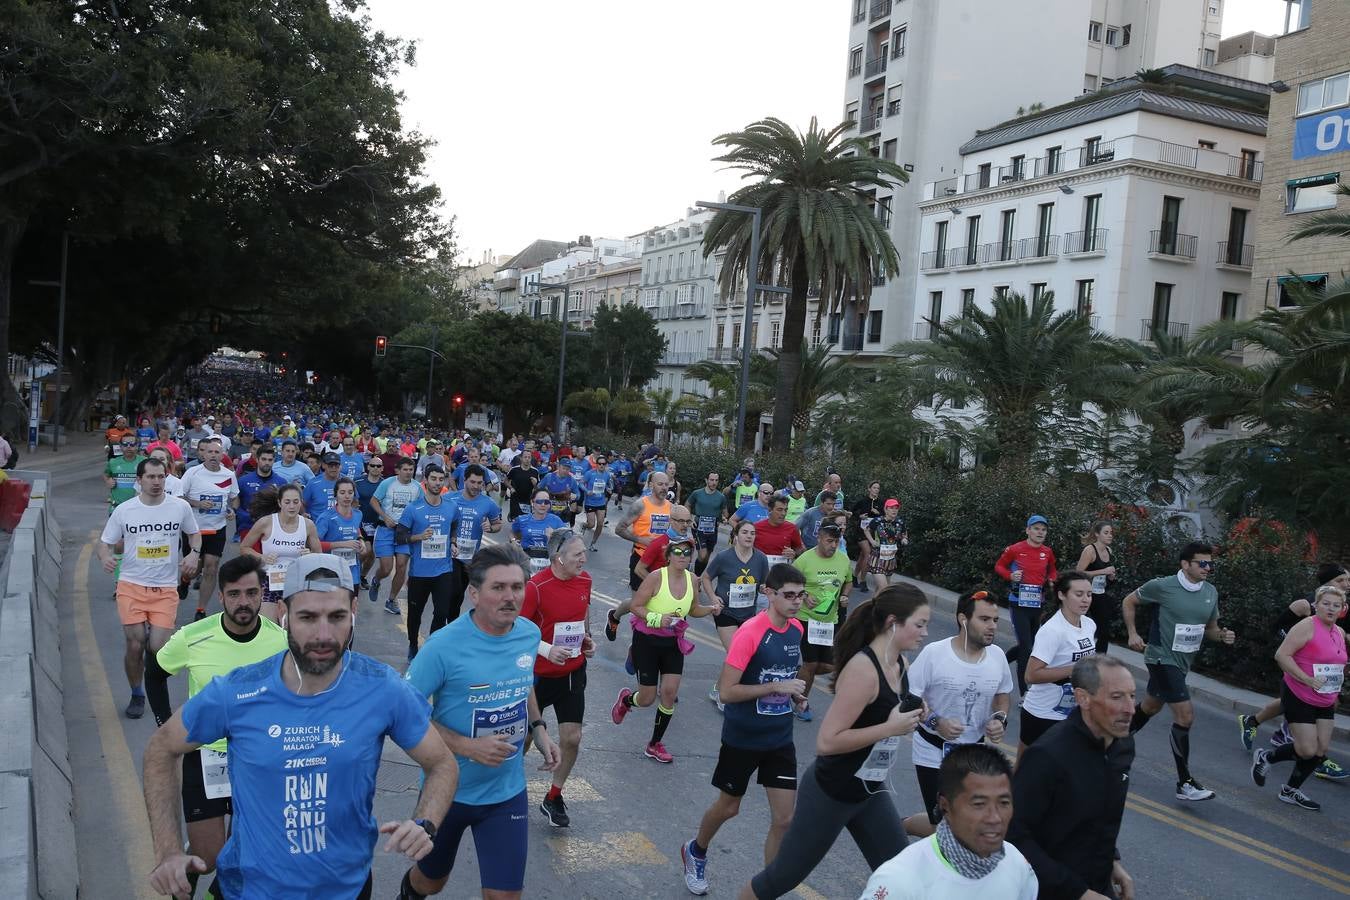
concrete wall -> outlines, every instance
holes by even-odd
[[[25,478],[32,486],[32,500],[11,538],[10,551],[0,571],[0,683],[6,688],[0,694],[0,879],[0,896],[10,900],[70,900],[80,893],[73,818],[73,794],[63,710],[60,651],[56,596],[60,581],[61,551],[60,534],[50,503],[46,474],[15,471],[10,475]]]

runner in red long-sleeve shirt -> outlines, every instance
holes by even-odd
[[[1030,652],[1039,624],[1042,600],[1046,585],[1058,578],[1054,551],[1044,543],[1049,530],[1046,518],[1040,515],[1032,515],[1026,522],[1026,539],[1011,545],[1005,549],[995,564],[995,572],[1010,583],[1008,596],[1011,616],[1018,644],[1007,652],[1009,662],[1016,660],[1020,693],[1026,694],[1025,672]]]

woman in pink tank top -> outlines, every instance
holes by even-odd
[[[1281,801],[1313,811],[1319,810],[1321,805],[1301,792],[1302,784],[1325,758],[1333,731],[1335,704],[1343,685],[1347,658],[1346,633],[1336,622],[1346,601],[1345,591],[1329,583],[1317,589],[1313,598],[1312,615],[1293,626],[1276,652],[1275,659],[1284,672],[1281,701],[1294,741],[1273,751],[1258,749],[1253,754],[1252,777],[1257,786],[1263,786],[1272,763],[1294,761],[1294,769],[1279,795]]]

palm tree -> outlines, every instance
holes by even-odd
[[[803,433],[811,426],[811,417],[819,402],[829,396],[842,393],[850,382],[851,365],[845,358],[832,355],[825,344],[809,348],[803,339],[799,353],[800,367],[794,382],[795,387],[793,428]],[[776,387],[776,373],[781,370],[783,351],[777,347],[768,351],[769,357],[777,363],[772,372],[775,380],[764,379],[764,387],[771,390]],[[765,371],[765,367],[756,368],[752,362],[752,382],[770,373]]]
[[[1128,342],[1093,331],[1087,318],[1070,311],[1055,313],[1053,293],[1047,292],[1029,303],[1024,296],[1011,292],[994,297],[990,313],[976,307],[945,322],[932,322],[932,340],[902,343],[894,348],[901,366],[913,367],[913,375],[927,385],[933,397],[960,405],[974,400],[980,404],[984,421],[996,441],[991,450],[1003,457],[1027,462],[1049,442],[1046,433],[1067,418],[1081,418],[1083,404],[1091,404],[1104,414],[1124,407],[1132,380],[1134,350]]]
[[[786,283],[790,291],[786,305],[775,392],[773,450],[789,448],[798,394],[795,383],[801,371],[801,348],[805,330],[808,290],[819,286],[821,307],[831,309],[851,298],[866,308],[875,276],[898,268],[899,259],[884,222],[873,211],[877,190],[890,190],[908,180],[901,164],[873,156],[865,140],[845,137],[849,122],[824,131],[813,117],[805,134],[773,117],[752,123],[743,131],[719,135],[712,143],[730,149],[715,159],[743,172],[743,178],[754,180],[729,196],[729,203],[762,209],[763,223],[760,259],[750,259],[752,223],[747,215],[720,210],[710,223],[702,244],[706,255],[725,249],[727,257],[720,276],[722,292],[729,295],[756,265],[753,276],[759,283]]]
[[[691,406],[691,399],[685,396],[677,395],[671,388],[656,388],[648,391],[647,398],[653,419],[664,433],[664,440],[668,442],[677,432],[686,429],[681,417],[682,412]]]
[[[702,360],[687,367],[684,374],[687,378],[705,382],[709,387],[709,396],[688,395],[689,405],[698,407],[705,421],[720,419],[722,436],[726,440],[726,425],[734,420],[739,400],[740,363],[720,363],[710,360]],[[766,358],[756,353],[751,362],[751,377],[747,395],[747,422],[758,422],[763,412],[770,406],[774,382],[772,375],[766,379],[763,374],[765,365],[773,366]]]

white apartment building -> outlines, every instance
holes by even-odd
[[[538,317],[559,317],[560,299],[550,307],[540,293],[541,281],[560,285],[568,278],[568,272],[590,264],[611,264],[640,259],[641,243],[635,238],[594,238],[583,234],[576,241],[567,243],[537,239],[495,272],[493,286],[497,294],[497,309],[509,312],[529,314]]]
[[[868,140],[873,153],[902,163],[910,173],[909,184],[877,196],[878,214],[888,219],[902,265],[874,290],[869,310],[849,309],[836,323],[841,350],[861,354],[880,353],[911,335],[918,284],[922,185],[962,175],[961,143],[979,127],[1006,120],[1022,111],[1055,106],[1140,68],[1157,68],[1176,62],[1202,67],[1217,57],[1223,0],[1040,0],[1034,4],[975,0],[850,0],[851,25],[847,57],[844,117],[857,123],[857,135]]]
[[[962,147],[962,174],[926,185],[921,205],[921,258],[911,338],[928,340],[933,322],[947,320],[975,304],[987,310],[993,297],[1007,290],[1033,296],[1053,291],[1057,308],[1090,316],[1097,330],[1133,340],[1150,341],[1155,328],[1180,337],[1215,319],[1249,317],[1262,303],[1249,301],[1257,200],[1260,194],[1269,88],[1180,65],[1166,67],[1162,84],[1125,79],[1071,104],[1013,120],[977,134]]]
[[[649,230],[641,235],[642,246],[640,304],[656,320],[659,331],[667,338],[667,347],[653,387],[672,389],[676,394],[702,391],[703,383],[684,378],[683,369],[708,357],[713,332],[712,313],[718,292],[717,278],[720,268],[716,260],[703,255],[702,240],[714,213],[690,208],[682,219]]]
[[[552,276],[538,287],[541,314],[556,318],[556,311],[566,295],[568,303],[568,322],[570,328],[589,328],[593,326],[596,311],[603,303],[611,306],[634,305],[639,301],[640,259],[615,256],[602,257],[595,259],[587,259],[569,266],[560,276]]]

